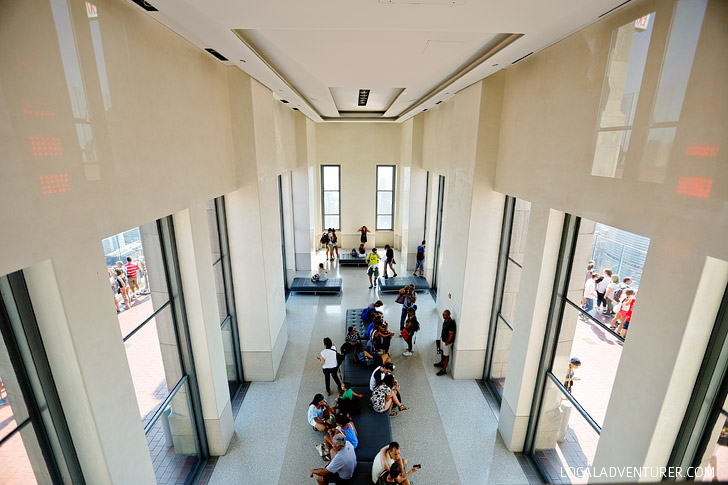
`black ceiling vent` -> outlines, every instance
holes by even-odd
[[[227,62],[229,60],[223,56],[215,50],[211,48],[205,48],[206,51],[216,58],[221,61]]]
[[[533,54],[533,52],[531,52],[512,62],[512,64],[515,64],[529,56]]]
[[[284,104],[288,104],[290,102],[287,100],[283,99],[279,100]]]
[[[422,110],[424,111],[422,112],[425,112],[429,110],[426,108]]]
[[[368,99],[370,91],[369,89],[360,89],[359,91],[358,106],[366,106],[367,104]]]
[[[299,109],[295,107],[291,108],[295,111],[299,111]]]
[[[158,9],[157,9],[150,4],[144,0],[132,0],[132,2],[136,4],[142,8],[147,11],[158,11]]]
[[[441,100],[437,102],[434,104],[438,105],[442,103],[444,101]]]

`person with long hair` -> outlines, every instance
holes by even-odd
[[[341,383],[338,374],[338,369],[337,350],[328,336],[323,341],[325,347],[317,358],[322,367],[323,372],[325,379],[326,390],[328,395],[331,395],[330,384],[330,380],[332,376],[340,391],[341,389]]]

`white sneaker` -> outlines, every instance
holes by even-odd
[[[404,353],[403,351],[403,356],[412,356],[413,354],[412,352],[406,351]]]

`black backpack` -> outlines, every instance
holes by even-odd
[[[424,251],[418,250],[416,255],[416,259],[419,260],[423,260],[424,258]]]
[[[329,242],[329,237],[328,233],[324,233],[321,238],[319,242],[323,245],[327,245]]]

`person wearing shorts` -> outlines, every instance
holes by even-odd
[[[134,263],[131,257],[127,257],[127,263],[125,267],[127,275],[129,289],[132,297],[136,296],[140,291],[138,283],[138,274],[139,268],[138,264]]]
[[[425,240],[423,240],[421,244],[417,247],[416,260],[416,266],[414,272],[414,276],[417,276],[417,272],[419,271],[419,277],[423,277],[424,270],[425,250]]]
[[[635,302],[635,291],[628,287],[624,292],[626,296],[620,304],[617,314],[612,321],[610,327],[613,330],[624,338],[629,325],[629,321],[631,320],[632,312]],[[618,321],[620,322],[619,326],[615,326]]]
[[[333,437],[333,447],[331,451],[331,462],[324,468],[318,468],[310,471],[310,477],[315,477],[318,484],[331,483],[343,483],[348,481],[352,478],[357,465],[357,460],[353,445],[348,441],[343,433],[336,433]]]
[[[436,375],[441,376],[447,374],[447,368],[452,352],[456,329],[455,321],[451,317],[451,312],[447,309],[443,311],[443,322],[441,334],[442,350],[442,358],[440,362],[433,365],[436,367],[441,367],[441,369]]]
[[[369,287],[370,289],[376,286],[377,279],[379,276],[379,270],[378,265],[380,258],[377,253],[377,249],[373,248],[371,253],[367,256],[366,260],[369,266],[368,265],[367,273],[369,277],[370,285]],[[374,282],[372,279],[374,276]]]

